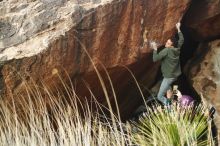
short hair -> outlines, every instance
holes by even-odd
[[[171,38],[170,39],[172,42],[174,47],[178,47],[178,42],[179,38],[177,33]]]

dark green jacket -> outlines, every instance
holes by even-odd
[[[180,61],[180,49],[184,41],[183,35],[180,31],[178,34],[179,35],[178,46],[177,48],[165,48],[161,51],[158,53],[154,49],[153,56],[153,61],[155,62],[159,60],[161,60],[161,69],[163,76],[163,77],[168,78],[176,78],[181,74]]]

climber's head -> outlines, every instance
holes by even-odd
[[[177,37],[179,36],[176,35],[172,37],[173,38],[168,39],[165,45],[166,48],[170,48],[177,47],[178,40]]]
[[[165,45],[166,48],[170,48],[173,47],[173,43],[171,39],[168,39]]]

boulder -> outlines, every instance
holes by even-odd
[[[220,119],[219,115],[220,111],[220,59],[220,39],[207,43],[201,43],[194,56],[195,56],[187,65],[185,69],[185,71],[191,83],[194,88],[199,94],[203,94],[204,98],[204,101],[210,105],[210,106],[214,106],[217,110],[216,124],[219,130],[220,128]]]
[[[185,72],[189,81],[197,92],[198,94],[202,93],[204,97],[205,102],[216,107],[217,111],[216,124],[219,130],[220,128],[220,119],[219,115],[220,111],[220,98],[219,100],[220,92],[220,86],[219,82],[220,76],[219,62],[220,44],[220,0],[196,0],[192,2],[192,3],[189,9],[184,18],[184,24],[190,29],[189,33],[191,38],[195,41],[199,42],[200,44],[193,56],[194,56],[188,63],[185,68]]]
[[[191,30],[191,32],[195,40],[200,41],[209,40],[217,38],[220,36],[220,0],[195,0],[190,7],[185,17],[184,21],[187,27],[188,26]]]
[[[140,95],[136,85],[129,72],[124,66],[128,67],[133,73],[138,81],[143,81],[140,86],[149,87],[154,83],[159,65],[152,63],[152,51],[147,44],[151,40],[155,40],[161,45],[175,33],[175,24],[180,20],[189,4],[190,0],[172,0],[168,1],[152,0],[138,0],[134,1],[130,0],[91,0],[82,0],[78,1],[74,0],[34,0],[28,1],[4,0],[0,2],[0,11],[2,15],[0,19],[0,48],[1,52],[0,56],[2,64],[0,83],[1,85],[1,92],[5,99],[9,96],[14,96],[25,90],[25,82],[30,86],[37,84],[45,83],[54,93],[61,84],[60,78],[65,81],[71,80],[74,84],[75,89],[77,93],[83,100],[89,96],[89,92],[86,87],[84,81],[88,84],[94,94],[101,102],[105,103],[105,98],[94,68],[95,65],[102,75],[108,89],[110,89],[109,82],[104,72],[103,66],[107,69],[113,83],[122,115],[127,116],[138,104],[141,100],[136,94]],[[111,91],[109,95],[111,101],[113,100]]]

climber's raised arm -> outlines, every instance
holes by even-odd
[[[181,46],[182,46],[184,42],[184,38],[182,33],[180,29],[181,25],[181,24],[179,21],[176,25],[176,26],[178,33],[179,38],[177,46],[177,48],[181,48]]]

